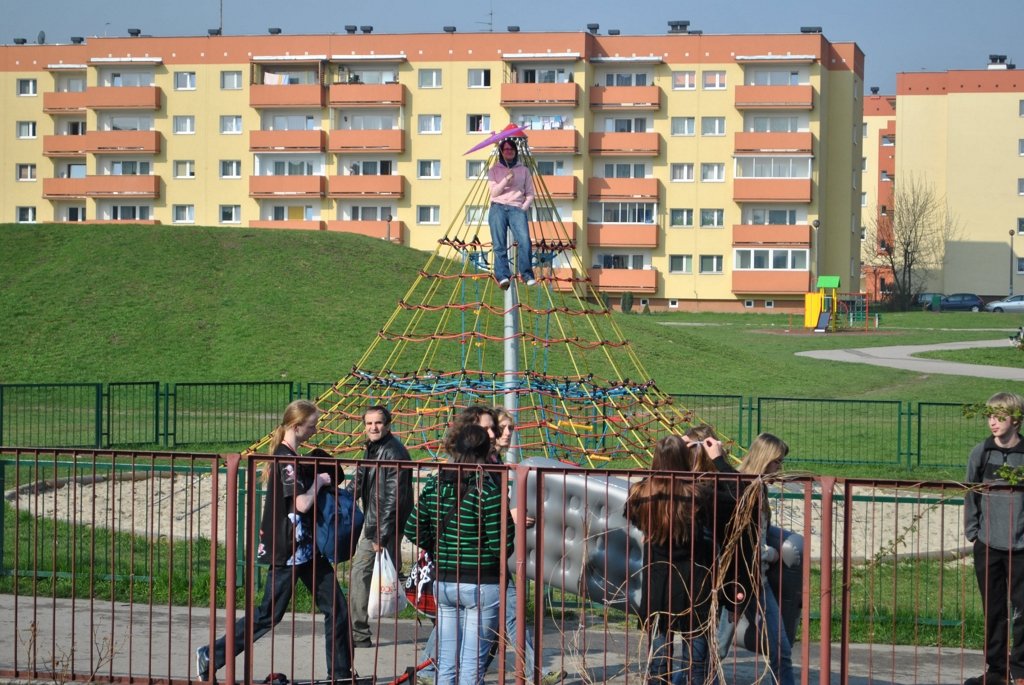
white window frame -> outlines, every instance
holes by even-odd
[[[724,208],[701,208],[699,223],[700,228],[724,228],[725,223],[724,212]],[[706,221],[706,217],[710,217],[710,222]]]
[[[241,90],[243,86],[242,83],[242,72],[238,70],[222,70],[220,73],[220,86],[221,90]]]
[[[473,133],[486,134],[491,132],[491,114],[467,114],[467,133],[475,134]],[[479,120],[474,128],[474,118]]]
[[[219,129],[221,134],[226,135],[241,135],[243,132],[243,120],[241,115],[221,115],[219,118]]]
[[[719,116],[706,116],[701,118],[701,136],[712,137],[726,136],[726,126],[725,117]]]
[[[173,170],[174,178],[179,179],[194,179],[196,166],[194,160],[175,160],[173,164]]]
[[[488,171],[487,160],[466,160],[466,179],[476,180],[484,176]]]
[[[241,160],[219,160],[219,174],[221,179],[236,179],[241,178]],[[225,174],[226,165],[230,165],[237,168],[237,174],[231,175]]]
[[[432,159],[417,160],[417,178],[422,179],[441,179],[441,161]]]
[[[38,95],[38,84],[36,79],[32,78],[18,78],[16,84],[16,95],[19,97],[34,97]]]
[[[669,263],[668,270],[669,274],[693,274],[693,258],[692,254],[671,254],[669,257]],[[681,263],[680,268],[676,269],[673,268],[673,259],[678,259]]]
[[[18,121],[16,124],[16,137],[19,139],[37,139],[37,121]]]
[[[196,133],[195,124],[195,115],[174,115],[172,121],[172,130],[175,135],[193,135]]]
[[[442,70],[438,68],[422,68],[418,70],[418,87],[422,89],[438,89],[443,87],[443,81]]]
[[[174,90],[179,91],[192,91],[196,90],[196,82],[197,84],[196,72],[192,71],[176,71],[174,74]]]
[[[35,206],[15,206],[15,223],[37,223],[37,212]]]
[[[724,273],[724,255],[707,255],[701,254],[699,258],[698,266],[700,275],[714,275]],[[707,270],[704,269],[705,259],[709,259],[712,260],[711,268]]]
[[[37,165],[33,163],[18,163],[16,166],[16,175],[15,180],[18,182],[33,182],[37,180]]]
[[[691,208],[671,208],[669,211],[669,228],[693,228],[694,224],[694,210]],[[681,213],[680,215],[683,219],[683,223],[674,223],[675,213],[677,212]]]
[[[441,135],[443,128],[442,114],[419,114],[417,120],[417,132],[422,135]]]
[[[679,300],[674,298],[667,301],[667,309],[678,309],[679,305]]]
[[[422,225],[440,225],[440,205],[418,205],[416,214],[417,220],[417,224]]]
[[[708,183],[721,183],[725,181],[725,163],[701,163],[701,181]]]
[[[218,209],[218,218],[220,224],[237,224],[241,223],[241,209],[240,205],[220,205]],[[226,212],[229,216],[229,218],[225,218]]]
[[[733,271],[788,271],[805,272],[809,270],[809,250],[805,248],[738,248],[733,250]],[[786,263],[782,266],[777,265],[780,259]]]
[[[727,73],[723,70],[704,70],[701,75],[701,79],[703,90],[725,90],[727,87]]]
[[[671,135],[678,137],[691,137],[695,135],[696,118],[692,116],[671,117]]]
[[[678,70],[672,72],[671,78],[672,90],[696,90],[696,86],[697,80],[696,71],[690,70]]]
[[[467,87],[472,89],[491,88],[491,70],[488,68],[469,68],[467,75]]]
[[[690,183],[694,182],[694,164],[691,162],[683,163],[670,163],[670,180],[674,183]]]
[[[172,206],[172,223],[177,224],[195,224],[195,206],[192,204],[176,204]]]

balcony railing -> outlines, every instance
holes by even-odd
[[[809,132],[736,132],[734,140],[734,148],[737,153],[769,151],[813,153],[813,135]]]
[[[579,99],[579,87],[574,83],[503,83],[501,87],[501,105],[505,107],[528,106],[560,106],[576,107]]]
[[[261,175],[249,177],[250,197],[323,197],[326,177],[317,175]]]
[[[43,110],[47,113],[60,113],[84,111],[88,105],[88,96],[86,91],[81,91],[77,92],[47,92],[43,94]]]
[[[594,267],[588,269],[588,274],[594,287],[599,291],[610,292],[629,292],[645,294],[653,294],[657,291],[658,273],[655,269],[610,269]]]
[[[659,197],[659,181],[654,178],[603,178],[593,177],[588,180],[588,196],[591,200],[640,199],[657,201]]]
[[[87,138],[85,135],[46,135],[43,139],[43,154],[47,156],[85,156],[88,145]]]
[[[611,156],[658,156],[660,149],[660,135],[654,132],[630,133],[608,132],[589,133],[589,143],[588,148],[590,153]]]
[[[578,226],[573,220],[565,220],[560,223],[551,221],[530,222],[529,227],[531,237],[531,241],[535,244],[543,242],[550,244],[557,244],[576,240]]]
[[[539,181],[547,191],[551,198],[556,199],[575,199],[577,195],[576,186],[576,177],[572,175],[562,176],[555,176],[545,175],[540,177]]]
[[[92,131],[85,134],[85,151],[94,154],[116,154],[128,152],[151,154],[159,154],[161,150],[161,134],[157,131]]]
[[[334,107],[378,107],[382,108],[391,107],[402,107],[405,103],[405,90],[403,85],[398,83],[391,83],[387,84],[334,84],[329,87],[329,106]]]
[[[590,107],[594,110],[632,110],[655,111],[661,108],[661,89],[656,86],[595,86],[590,89]]]
[[[87,196],[102,198],[128,197],[154,199],[159,197],[160,177],[153,175],[94,175],[85,177],[85,188]]]
[[[789,294],[810,292],[811,276],[810,271],[790,271],[756,270],[747,271],[733,270],[732,275],[732,293],[737,294]]]
[[[390,222],[382,221],[367,221],[333,220],[327,222],[326,230],[358,234],[389,241],[399,244],[404,243],[405,233],[405,223],[394,219]]]
[[[252,220],[247,224],[253,228],[282,229],[293,230],[324,230],[324,222],[319,220]]]
[[[326,132],[318,130],[274,131],[268,130],[250,131],[250,151],[299,151],[322,152],[325,148]]]
[[[811,246],[811,226],[806,224],[790,225],[754,225],[745,224],[733,226],[733,246],[754,245],[774,245]]]
[[[742,85],[735,88],[735,105],[737,109],[797,109],[808,110],[813,109],[814,90],[812,85],[761,86],[757,85]]]
[[[578,150],[578,132],[571,129],[552,130],[536,129],[531,129],[526,132],[531,152],[535,154],[576,154]]]
[[[655,224],[587,224],[587,244],[591,247],[629,247],[654,248],[658,247],[659,227]]]
[[[256,108],[310,107],[321,109],[324,105],[324,88],[317,84],[267,85],[258,84],[250,86],[250,106]]]
[[[85,92],[85,100],[87,108],[96,109],[130,109],[157,110],[161,109],[162,91],[159,87],[151,86],[136,86],[124,87],[102,86],[100,87],[88,87]]]
[[[398,175],[335,175],[329,177],[328,196],[333,197],[377,197],[400,198],[404,196],[404,176]]]
[[[734,200],[738,202],[748,202],[752,201],[767,202],[810,202],[812,195],[812,179],[770,178],[736,178],[733,184]]]
[[[329,132],[328,151],[336,153],[367,152],[404,152],[404,142],[405,134],[404,130],[387,129],[389,130],[333,130]]]

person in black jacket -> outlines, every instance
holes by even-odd
[[[280,622],[289,609],[296,581],[302,582],[312,594],[317,606],[324,615],[324,632],[328,673],[328,679],[338,683],[353,680],[353,656],[349,636],[348,612],[344,594],[338,584],[333,566],[317,549],[313,516],[317,492],[343,477],[338,469],[316,469],[313,464],[297,462],[298,447],[316,433],[320,410],[309,400],[296,400],[286,407],[281,424],[272,433],[270,445],[272,454],[291,458],[264,462],[261,472],[266,491],[256,556],[259,561],[270,564],[262,601],[252,615],[253,641],[259,639]],[[222,667],[226,660],[226,636],[222,636],[211,646],[201,646],[196,651],[197,680],[207,681],[214,672]],[[243,616],[236,621],[233,631],[235,653],[240,654],[252,645],[247,639],[248,618]],[[339,475],[332,479],[331,471],[339,471]]]
[[[353,639],[355,647],[369,647],[373,646],[368,614],[369,594],[376,554],[383,549],[387,549],[397,569],[402,567],[400,549],[402,531],[413,507],[412,469],[363,464],[358,467],[352,482],[354,498],[361,506],[364,516],[363,529],[351,561],[350,599]],[[410,461],[409,453],[401,442],[391,431],[391,414],[385,406],[375,405],[364,410],[363,419],[366,438],[365,460],[385,462]]]

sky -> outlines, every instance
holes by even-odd
[[[857,42],[866,55],[865,89],[878,85],[882,93],[894,93],[897,72],[985,68],[989,54],[1004,54],[1024,67],[1024,44],[1019,35],[1024,24],[1024,0],[865,0],[841,2],[830,0],[714,0],[695,3],[666,0],[634,0],[595,3],[524,0],[497,2],[490,0],[403,0],[351,3],[322,0],[79,0],[0,0],[0,43],[10,44],[15,36],[34,41],[42,30],[48,43],[68,43],[70,36],[127,36],[127,28],[138,28],[153,36],[206,35],[207,29],[219,26],[222,6],[225,35],[263,34],[273,25],[290,34],[343,33],[345,24],[372,25],[375,33],[441,32],[443,26],[454,25],[459,32],[506,31],[507,25],[519,25],[522,31],[585,31],[588,23],[598,23],[602,34],[613,28],[630,35],[665,34],[668,20],[689,20],[691,28],[710,34],[797,33],[801,26],[821,26],[825,37],[834,42]]]

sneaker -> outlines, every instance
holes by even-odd
[[[537,280],[536,279],[531,277],[526,281],[526,285],[529,286],[533,286],[537,284]]]
[[[557,685],[563,681],[567,676],[567,672],[564,670],[559,670],[555,671],[553,670],[544,675],[541,680],[541,685]]]
[[[498,283],[499,287],[503,290],[507,290],[510,286],[510,280],[507,278],[503,278],[505,279],[501,279]]]
[[[373,641],[369,638],[364,638],[362,639],[357,639],[353,641],[353,646],[357,648],[369,648],[373,647]]]
[[[196,681],[208,681],[209,677],[209,668],[210,662],[208,646],[201,646],[195,650],[196,668]]]

